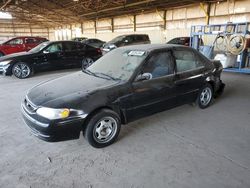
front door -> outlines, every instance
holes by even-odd
[[[175,98],[174,77],[175,79],[174,72],[174,65],[172,56],[170,51],[157,51],[152,53],[152,54],[149,58],[145,63],[142,69],[143,70],[139,72],[138,76],[143,75],[149,75],[149,79],[145,80],[137,81],[135,80],[132,84],[132,89],[133,93],[131,98],[132,102],[129,109],[127,109],[127,117],[128,121],[130,121],[162,111],[168,109],[173,108],[176,104]]]
[[[12,40],[11,40],[7,43],[5,45],[5,53],[8,54],[16,53],[25,51],[25,47],[24,42],[22,38],[16,38]]]
[[[63,61],[63,57],[62,44],[61,42],[58,42],[50,44],[48,47],[47,47],[39,54],[37,58],[38,58],[36,65],[35,66],[37,67],[35,67],[38,71],[43,70],[52,69],[56,70],[62,68]]]

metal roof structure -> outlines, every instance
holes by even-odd
[[[11,13],[14,18],[21,21],[26,22],[33,24],[40,24],[45,25],[49,27],[55,26],[59,26],[67,24],[79,23],[88,20],[94,20],[113,17],[123,15],[130,15],[139,14],[144,12],[164,10],[200,3],[208,3],[217,2],[222,0],[159,0],[0,0],[0,11],[7,12]]]

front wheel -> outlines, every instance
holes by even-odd
[[[213,97],[213,89],[211,85],[212,84],[206,83],[201,89],[198,96],[197,101],[198,104],[201,109],[205,109],[206,108],[211,104]]]
[[[31,67],[27,63],[21,62],[14,64],[12,68],[12,74],[18,78],[20,79],[24,79],[29,77],[31,75],[32,71]]]
[[[96,148],[101,148],[105,147],[114,143],[118,136],[120,131],[121,123],[120,118],[114,111],[107,109],[103,109],[91,117],[86,126],[87,126],[85,130],[85,137],[89,143],[91,145]]]
[[[94,63],[94,60],[91,58],[87,58],[89,57],[85,58],[82,60],[82,70],[84,70]]]

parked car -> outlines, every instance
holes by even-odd
[[[105,44],[104,45],[102,51],[103,51],[103,55],[112,50],[119,47],[132,45],[143,44],[150,44],[151,42],[148,35],[144,34],[133,34],[129,35],[122,35],[117,37]]]
[[[85,37],[76,37],[71,40],[73,41],[82,42],[88,38]]]
[[[187,46],[190,46],[190,37],[178,37],[173,39],[172,39],[168,42],[166,43],[169,44],[175,44]],[[203,46],[204,44],[203,40],[200,38],[199,37],[199,42],[200,46]]]
[[[46,38],[38,37],[15,37],[17,38],[13,38],[5,42],[0,45],[0,57],[6,55],[10,54],[15,53],[21,52],[28,51],[33,48],[39,44],[43,42],[48,41]]]
[[[89,45],[97,48],[101,48],[105,42],[98,39],[92,38],[91,39],[87,39],[83,41],[84,44],[88,44]]]
[[[79,42],[69,41],[57,41],[55,42],[45,42],[39,45],[28,52],[17,53],[15,54],[4,56],[0,58],[0,73],[7,75],[12,75],[12,74],[18,78],[28,78],[32,74],[36,72],[53,69],[53,70],[65,68],[81,67],[83,63],[89,65],[102,56],[101,50]]]
[[[49,141],[55,141],[79,137],[80,131],[84,131],[85,137],[92,146],[98,148],[107,146],[113,143],[118,136],[121,125],[152,114],[179,106],[184,104],[196,102],[200,108],[207,108],[210,104],[213,98],[223,91],[224,85],[220,78],[222,70],[222,64],[218,61],[211,61],[198,52],[193,49],[186,47],[171,45],[135,45],[137,46],[124,47],[116,49],[102,57],[85,70],[37,85],[28,92],[22,104],[22,113],[24,120],[34,134],[40,138]]]

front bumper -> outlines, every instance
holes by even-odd
[[[11,72],[9,66],[1,66],[0,64],[0,74],[3,75],[11,75]]]
[[[30,129],[32,134],[43,140],[52,142],[57,141],[61,141],[75,139],[79,138],[80,133],[82,129],[82,126],[87,115],[83,115],[72,118],[62,120],[58,120],[48,121],[50,120],[43,121],[39,120],[32,115],[26,108],[24,103],[23,102],[21,106],[22,116],[25,123]]]

